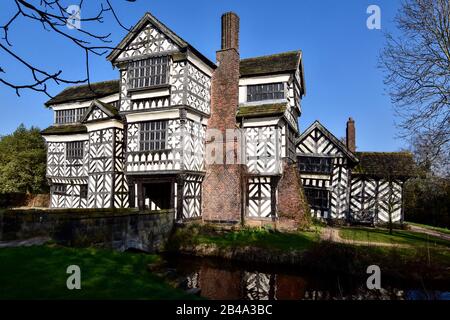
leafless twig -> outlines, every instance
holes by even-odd
[[[99,34],[85,27],[71,30],[67,26],[68,21],[72,18],[71,14],[67,11],[68,7],[63,4],[64,0],[40,0],[39,4],[35,4],[31,1],[23,0],[11,0],[15,5],[16,10],[6,22],[0,26],[0,31],[3,31],[3,36],[0,40],[0,51],[9,56],[30,71],[30,81],[27,83],[19,84],[6,78],[9,71],[7,65],[0,66],[0,72],[4,77],[0,78],[1,83],[15,90],[16,93],[19,97],[21,90],[27,89],[43,93],[50,97],[48,90],[47,84],[52,81],[58,84],[62,83],[71,84],[90,83],[89,60],[89,54],[100,56],[111,50],[116,48],[111,46],[110,33],[106,34]],[[9,36],[9,32],[18,19],[24,19],[29,23],[36,22],[40,23],[43,29],[53,33],[72,43],[83,51],[85,55],[86,78],[72,80],[63,76],[63,71],[61,70],[51,72],[30,63],[26,58],[22,57],[14,50],[13,41]],[[131,29],[124,26],[116,13],[113,6],[109,0],[99,1],[99,8],[97,13],[92,16],[79,18],[79,23],[103,23],[105,18],[105,13],[111,13],[115,21],[119,26],[127,31]],[[80,11],[84,4],[84,0],[79,0],[78,5]],[[129,2],[133,1],[125,0]]]

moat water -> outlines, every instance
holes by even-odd
[[[197,258],[181,256],[175,257],[166,257],[170,269],[175,271],[181,278],[183,288],[192,292],[199,292],[200,296],[215,300],[350,300],[446,300],[450,300],[450,288],[422,282],[412,283],[398,282],[381,278],[381,290],[368,290],[366,284],[366,278],[357,279],[353,277],[331,276],[316,275],[299,271],[291,268],[246,264],[206,258]]]

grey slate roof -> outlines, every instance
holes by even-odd
[[[268,116],[281,115],[285,112],[287,105],[286,103],[278,103],[274,104],[266,104],[250,106],[240,106],[236,116],[237,118],[248,117],[257,117]]]
[[[86,84],[87,85],[72,86],[65,89],[60,93],[45,103],[46,106],[63,103],[70,102],[80,101],[84,101],[101,98],[107,96],[114,94],[119,93],[120,89],[120,85],[119,80],[110,80],[101,82],[91,83],[90,86]]]
[[[57,125],[51,126],[41,131],[42,136],[43,135],[58,135],[69,134],[86,133],[87,129],[85,125],[77,124],[68,124],[66,125]]]
[[[240,71],[241,77],[258,75],[271,74],[290,72],[295,72],[299,65],[301,60],[302,52],[300,51],[292,51],[288,52],[265,56],[243,59],[240,62]]]
[[[360,161],[358,165],[353,169],[353,174],[360,175],[364,175],[384,178],[389,177],[407,178],[413,175],[416,171],[416,166],[413,159],[413,155],[409,152],[357,152],[356,154]]]

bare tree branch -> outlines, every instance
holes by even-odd
[[[16,10],[6,22],[5,24],[0,26],[3,32],[3,36],[0,40],[0,51],[11,57],[29,70],[31,81],[27,84],[18,84],[5,78],[0,78],[0,83],[12,88],[20,97],[20,91],[27,89],[43,93],[50,97],[48,90],[47,84],[50,80],[57,84],[64,83],[71,84],[88,83],[90,88],[89,54],[101,56],[110,50],[117,49],[109,45],[111,33],[105,34],[98,34],[94,31],[90,30],[86,27],[71,30],[66,26],[72,17],[62,0],[40,0],[39,4],[26,0],[11,0],[15,4]],[[15,52],[9,33],[13,24],[17,19],[23,19],[29,23],[38,22],[44,30],[48,31],[60,36],[64,39],[69,41],[82,50],[85,55],[86,78],[74,80],[68,79],[62,76],[62,70],[51,72],[38,67],[32,64]],[[105,13],[111,13],[115,21],[119,26],[129,32],[130,28],[124,27],[109,0],[98,1],[100,4],[97,13],[92,16],[78,18],[79,23],[103,23],[105,18]],[[0,72],[7,77],[8,71],[7,65],[3,65]],[[81,9],[84,4],[84,0],[80,0],[77,6]],[[129,2],[133,1],[125,0]]]
[[[439,160],[439,167],[448,167],[450,160],[450,28],[450,2],[446,0],[405,0],[396,19],[397,26],[401,33],[401,37],[395,37],[390,34],[386,34],[386,45],[381,55],[380,66],[385,71],[385,82],[399,120],[398,126],[401,130],[401,137],[409,139],[413,138],[415,143],[426,141],[431,148],[426,154],[427,161],[435,163]],[[423,150],[422,146],[418,149]]]

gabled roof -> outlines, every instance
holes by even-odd
[[[286,111],[287,103],[277,103],[275,104],[266,104],[250,106],[243,106],[239,107],[236,117],[238,118],[247,117],[258,117],[278,115],[282,115]]]
[[[150,13],[148,11],[138,22],[132,29],[122,40],[111,52],[107,57],[107,60],[113,62],[119,55],[140,32],[149,22],[158,29],[177,45],[182,51],[190,50],[203,61],[211,67],[216,69],[216,65],[202,54],[186,41],[180,37],[174,32]]]
[[[348,149],[344,143],[343,143],[338,139],[327,129],[317,120],[305,131],[304,131],[296,141],[296,146],[304,139],[315,129],[317,129],[321,131],[323,135],[329,139],[335,146],[349,158],[354,162],[357,163],[359,161],[355,154],[349,150]]]
[[[102,111],[108,116],[107,119],[120,119],[120,116],[118,111],[115,107],[110,104],[102,102],[98,100],[94,100],[91,104],[83,117],[83,118],[80,123],[85,123],[89,121],[88,119],[93,110],[96,108],[100,109]],[[101,120],[105,120],[103,119],[98,119]]]
[[[293,51],[270,55],[243,59],[240,62],[240,77],[246,77],[286,73],[291,73],[296,72],[297,69],[300,69],[300,77],[301,85],[304,95],[306,92],[305,87],[303,63],[302,62],[302,53],[301,49],[296,51]]]
[[[105,81],[93,83],[84,85],[73,86],[66,88],[60,93],[45,103],[46,106],[63,103],[70,102],[80,101],[84,101],[101,98],[107,96],[114,94],[119,93],[120,89],[120,85],[119,80],[112,80],[108,81]]]
[[[55,135],[72,134],[87,133],[87,129],[86,126],[79,124],[67,124],[65,125],[61,125],[51,126],[41,131],[42,136],[43,135]]]
[[[356,154],[360,161],[358,165],[353,170],[353,174],[371,176],[384,178],[389,177],[407,178],[408,177],[413,176],[417,169],[413,159],[413,155],[409,152],[357,152]]]

